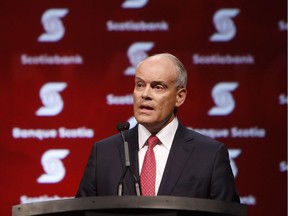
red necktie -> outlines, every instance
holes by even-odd
[[[155,157],[153,149],[157,144],[158,140],[157,136],[152,135],[147,139],[148,147],[147,152],[146,152],[141,172],[140,179],[142,195],[145,196],[155,196],[155,191],[156,171],[156,164]]]

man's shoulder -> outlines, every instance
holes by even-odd
[[[121,141],[121,137],[120,134],[114,134],[112,135],[107,137],[99,140],[94,143],[98,145],[103,145],[103,144],[107,145],[107,144]]]
[[[213,139],[212,138],[202,134],[192,129],[193,128],[186,127],[181,124],[179,124],[178,130],[180,134],[181,134],[189,139],[194,142],[203,144],[207,144],[215,146],[224,145],[223,143],[217,140]]]
[[[112,135],[95,142],[95,144],[100,145],[110,145],[108,144],[112,145],[116,143],[116,144],[120,142],[121,143],[123,142],[122,138],[120,134],[121,133],[116,133]],[[128,138],[132,137],[130,136],[135,136],[136,133],[137,135],[137,129],[133,128],[128,130]]]

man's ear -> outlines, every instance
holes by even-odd
[[[176,97],[176,105],[174,106],[179,107],[184,103],[184,102],[186,98],[187,93],[187,89],[186,88],[182,88],[178,90]]]

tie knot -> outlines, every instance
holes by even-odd
[[[148,138],[147,142],[148,144],[148,148],[149,148],[153,149],[158,143],[159,140],[157,136],[153,135],[152,135]]]

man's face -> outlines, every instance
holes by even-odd
[[[140,64],[136,70],[135,79],[135,86],[133,95],[134,99],[134,115],[137,121],[148,129],[152,133],[156,133],[168,124],[174,117],[174,111],[175,107],[179,107],[185,100],[186,93],[186,89],[178,90],[176,83],[177,74],[175,66],[169,58],[161,57],[156,57],[149,58]]]

